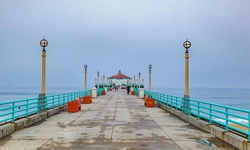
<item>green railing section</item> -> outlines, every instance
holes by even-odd
[[[168,106],[181,111],[186,114],[190,116],[193,116],[197,118],[197,120],[204,120],[209,122],[209,124],[216,124],[221,126],[224,127],[225,131],[228,132],[229,130],[233,130],[238,132],[247,136],[249,141],[250,141],[250,110],[246,110],[223,105],[197,100],[191,99],[186,99],[182,97],[173,96],[159,93],[155,92],[149,92],[145,90],[145,95],[151,94],[152,98],[157,101]]]
[[[73,92],[69,93],[59,94],[46,96],[33,98],[19,100],[15,100],[7,102],[1,102],[0,105],[0,123],[7,122],[11,121],[12,122],[19,118],[26,117],[26,118],[30,115],[35,114],[39,114],[41,110],[46,111],[53,108],[64,105],[67,105],[68,102],[75,100],[79,97],[81,98],[90,94],[91,94],[91,90],[87,90],[85,91]]]

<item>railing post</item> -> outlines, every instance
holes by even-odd
[[[40,97],[38,97],[37,100],[37,114],[41,113],[40,112],[40,102],[39,104]]]
[[[168,99],[169,95],[166,95],[166,104],[169,105]]]
[[[212,122],[212,104],[209,104],[210,107],[209,112],[209,123],[211,126]]]
[[[45,112],[47,112],[48,108],[47,96],[45,96],[45,107],[44,105],[45,109]]]
[[[189,98],[188,103],[188,114],[190,117],[191,113],[191,108],[190,103],[191,103]]]
[[[160,101],[162,104],[163,101],[163,97],[162,99],[163,95],[164,94],[160,94]]]
[[[54,94],[52,97],[52,108],[54,108]]]
[[[63,103],[61,102],[60,97],[61,95],[60,94],[56,96],[57,98],[58,103],[59,101],[59,106]]]
[[[172,101],[172,96],[170,96],[171,100],[171,109],[173,105],[173,101],[172,103],[173,99]]]
[[[175,97],[176,101],[176,107],[175,105],[176,109],[178,109],[177,106],[178,106],[177,103],[177,97]]]
[[[26,118],[28,118],[28,103],[29,103],[27,99],[26,101]]]
[[[16,103],[12,102],[12,122],[14,122],[15,118],[14,119],[15,108],[15,104]]]
[[[60,95],[55,96],[57,97],[58,108],[61,104],[60,99]]]
[[[190,105],[190,101],[188,96],[184,96],[182,104],[182,107],[184,107],[183,111],[184,110],[183,112],[189,115],[189,113],[190,109],[189,111]]]
[[[200,102],[198,102],[198,120],[200,120]]]
[[[184,112],[184,98],[182,98],[182,100],[181,111]]]
[[[228,108],[226,108],[226,132],[228,132]]]
[[[46,97],[44,93],[42,93],[40,94],[39,95],[38,103],[39,107],[38,105],[39,109],[39,113],[46,111],[45,108],[46,110],[45,106],[46,100],[45,99]]]

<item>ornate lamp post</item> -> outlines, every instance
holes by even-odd
[[[87,64],[84,65],[85,71],[84,84],[84,91],[86,91],[87,87],[87,66],[88,68]]]
[[[136,80],[134,75],[134,87],[135,89]]]
[[[138,80],[139,84],[139,90],[140,88],[140,77],[141,73],[140,72],[138,73],[139,77],[139,82]]]
[[[189,54],[188,50],[191,46],[191,41],[190,43],[187,39],[183,44],[184,48],[186,48],[185,57],[185,87],[184,98],[190,98],[189,91]]]
[[[42,80],[41,91],[41,95],[44,95],[45,97],[46,89],[46,52],[45,48],[48,44],[48,41],[47,40],[43,38],[40,42],[40,44],[43,48],[42,53]]]
[[[148,66],[149,70],[149,92],[151,92],[151,73],[152,65],[151,64]]]
[[[184,48],[186,49],[185,56],[185,84],[184,99],[184,108],[185,113],[190,113],[189,110],[190,107],[189,102],[190,95],[189,94],[189,54],[188,50],[191,46],[191,41],[190,43],[187,39],[183,44]]]
[[[48,44],[48,41],[47,40],[43,38],[40,42],[40,44],[43,48],[42,53],[42,78],[41,89],[41,93],[39,95],[39,104],[38,109],[39,107],[39,112],[43,112],[46,111],[45,98],[46,92],[46,52],[45,48]]]
[[[97,87],[99,90],[99,78],[100,72],[98,70],[97,72],[98,80],[97,78],[98,82],[97,85],[98,83]]]

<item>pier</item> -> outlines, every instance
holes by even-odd
[[[79,112],[71,113],[66,110],[60,112],[34,124],[4,137],[0,141],[0,149],[14,150],[19,149],[31,150],[36,149],[42,150],[49,149],[70,149],[103,150],[118,150],[122,149],[137,150],[143,149],[144,150],[184,150],[188,149],[193,150],[225,149],[226,150],[235,148],[221,141],[211,134],[198,128],[163,109],[158,107],[144,107],[144,100],[134,95],[127,95],[126,90],[120,90],[118,91],[109,91],[104,95],[93,98],[91,104],[81,104],[81,109]]]

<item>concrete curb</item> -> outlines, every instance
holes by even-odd
[[[210,133],[216,137],[237,148],[243,150],[250,150],[250,143],[249,143],[247,138],[244,138],[235,134],[231,132],[225,132],[225,129],[223,129],[219,127],[214,125],[210,125],[208,122],[201,120],[197,120],[197,118],[192,116],[189,116],[184,113],[181,112],[181,111],[174,108],[172,108],[163,104],[159,102],[155,101],[157,107],[159,107],[175,115],[189,123],[201,129]]]
[[[0,126],[0,138],[4,137],[16,131],[30,126],[34,124],[40,122],[38,121],[43,121],[45,119],[62,111],[67,110],[67,105],[63,106],[57,107],[53,109],[49,109],[47,112],[43,112],[39,114],[35,114],[28,117],[29,118],[24,118],[17,120],[13,123],[10,123]]]

